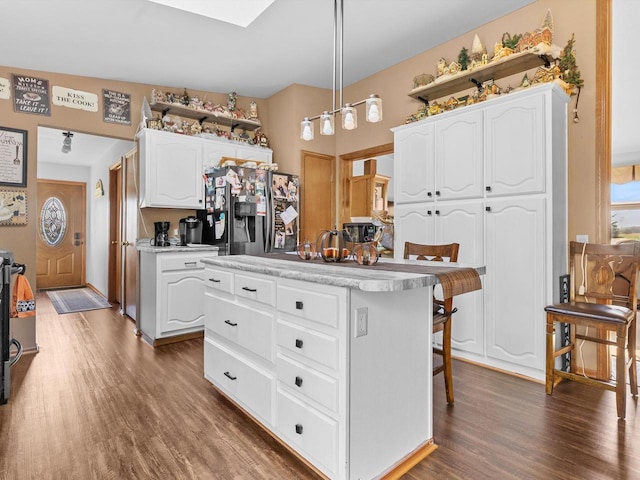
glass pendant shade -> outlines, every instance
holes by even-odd
[[[366,121],[373,123],[380,122],[382,119],[382,102],[381,98],[377,95],[371,95],[366,101]]]
[[[314,140],[314,126],[307,116],[301,123],[301,133],[300,138],[306,141]]]
[[[341,111],[342,115],[342,125],[343,129],[348,130],[354,130],[357,126],[357,112],[355,108],[349,104],[345,104]]]
[[[64,141],[63,139],[62,153],[69,153],[71,150],[71,140],[69,137],[65,137]]]
[[[320,135],[333,135],[335,130],[334,127],[334,119],[333,115],[326,111],[324,111],[320,117]]]

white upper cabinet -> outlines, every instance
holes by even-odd
[[[140,207],[149,207],[197,209],[203,208],[204,190],[204,184],[202,179],[203,167],[203,152],[201,142],[189,137],[167,132],[145,129],[139,134],[140,160]]]
[[[483,116],[481,111],[475,111],[467,113],[462,110],[435,123],[435,199],[440,200],[479,198],[483,196]]]
[[[425,202],[433,200],[435,187],[434,178],[434,129],[432,124],[426,125],[419,124],[402,130],[396,133],[394,143],[394,156],[403,161],[394,161],[395,203],[404,203]]]
[[[485,112],[486,134],[486,189],[488,197],[519,194],[540,193],[545,192],[545,168],[546,158],[551,155],[547,151],[548,144],[545,129],[547,116],[545,114],[545,96],[536,95],[514,100],[506,101],[494,106],[487,106]]]

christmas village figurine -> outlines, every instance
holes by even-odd
[[[227,107],[227,111],[231,112],[235,111],[236,107],[237,96],[236,92],[232,92],[228,94]]]
[[[253,120],[257,120],[258,118],[258,112],[257,105],[255,101],[250,102],[248,119]]]
[[[424,73],[414,77],[413,83],[413,87],[414,89],[419,88],[423,86],[425,86],[435,81],[435,77],[433,75]]]

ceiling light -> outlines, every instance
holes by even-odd
[[[69,130],[68,132],[63,132],[62,134],[65,138],[63,139],[63,143],[61,151],[66,154],[70,152],[71,150],[71,137],[73,137],[73,132],[72,134]]]
[[[217,0],[213,1],[195,0],[149,0],[149,1],[192,13],[239,26],[244,27],[248,26],[272,4],[274,0]]]
[[[382,101],[380,97],[374,94],[363,100],[342,105],[343,83],[343,0],[334,0],[334,41],[333,64],[333,110],[325,111],[320,115],[305,117],[301,124],[301,138],[307,141],[314,140],[313,120],[320,118],[320,135],[333,135],[335,131],[334,124],[334,115],[339,111],[342,116],[342,128],[348,130],[357,129],[357,112],[355,107],[366,102],[366,121],[373,123],[380,122],[382,118]],[[336,109],[336,81],[339,85],[339,102],[340,106]]]

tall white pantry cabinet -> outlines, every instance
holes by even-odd
[[[528,88],[394,129],[395,235],[395,257],[402,258],[405,241],[428,244],[457,242],[461,245],[458,260],[461,264],[486,265],[486,274],[483,278],[483,290],[456,297],[453,304],[459,309],[453,319],[452,348],[456,356],[540,380],[544,379],[545,318],[544,306],[559,299],[559,279],[567,270],[567,107],[569,98],[560,87],[552,83]]]

